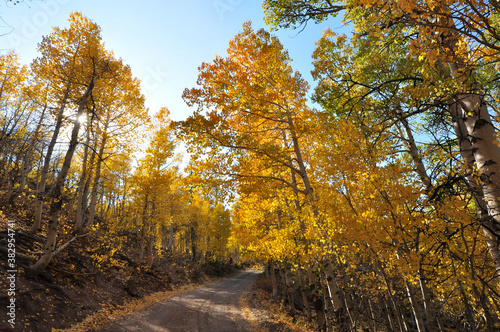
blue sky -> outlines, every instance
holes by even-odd
[[[36,47],[42,36],[50,33],[52,26],[68,26],[67,20],[71,11],[79,11],[102,27],[102,36],[107,48],[114,51],[115,55],[122,58],[132,69],[135,76],[141,79],[143,92],[146,96],[148,106],[153,113],[163,106],[169,107],[173,120],[183,120],[193,112],[181,99],[183,89],[195,87],[199,64],[211,61],[218,55],[225,56],[228,43],[241,29],[243,22],[250,20],[255,29],[265,27],[261,1],[241,0],[209,0],[157,1],[147,0],[137,1],[99,0],[27,0],[19,5],[6,5],[3,1],[0,5],[0,15],[4,22],[0,30],[3,35],[0,39],[2,51],[16,49],[23,63],[29,63],[37,56]],[[331,19],[321,25],[309,24],[303,32],[292,30],[282,30],[275,33],[289,51],[295,69],[300,71],[309,83],[314,86],[310,73],[312,68],[311,55],[314,49],[314,42],[320,38],[324,28],[329,27],[340,33],[348,32],[346,28],[342,28],[341,17]]]

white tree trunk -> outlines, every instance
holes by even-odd
[[[16,195],[21,194],[24,190],[26,186],[28,178],[29,168],[30,170],[33,160],[33,152],[39,138],[39,134],[45,114],[47,109],[47,105],[45,104],[34,132],[32,138],[29,143],[27,151],[23,163],[21,177],[19,186],[15,192]]]
[[[484,197],[484,192],[481,183],[471,173],[467,178],[472,191],[476,207],[478,217],[481,223],[486,242],[491,256],[495,265],[497,275],[500,279],[500,251],[498,246],[499,222],[489,215],[489,209]],[[463,121],[461,121],[460,117],[463,112],[458,104],[454,104],[449,107],[454,121],[454,126],[455,132],[459,140],[459,144],[461,155],[468,166],[470,172],[473,172],[476,161],[474,152],[474,148],[468,138],[467,130]]]
[[[108,123],[106,123],[104,129],[103,136],[100,148],[97,157],[97,163],[94,176],[94,180],[91,193],[91,199],[89,207],[89,214],[87,222],[85,227],[89,228],[88,227],[94,224],[94,220],[97,202],[97,193],[99,184],[101,169],[107,138],[106,131],[108,127]]]
[[[80,232],[83,226],[84,206],[84,188],[87,176],[88,168],[88,153],[90,141],[90,131],[88,131],[84,149],[84,154],[82,164],[82,170],[79,181],[77,189],[77,205],[76,209],[75,218],[74,230],[76,233]]]
[[[40,180],[38,184],[36,199],[35,204],[35,209],[34,222],[29,232],[35,233],[39,230],[41,222],[42,217],[43,205],[45,198],[46,184],[50,166],[53,151],[58,138],[63,119],[63,115],[69,95],[69,87],[68,87],[62,100],[57,117],[55,126],[51,140],[47,149],[41,174]]]
[[[51,262],[56,243],[59,218],[63,203],[63,187],[71,165],[72,159],[78,143],[78,133],[81,125],[80,118],[83,114],[94,85],[92,81],[88,86],[86,92],[82,97],[79,104],[77,116],[74,122],[69,146],[65,156],[64,162],[60,172],[54,184],[51,189],[50,196],[52,200],[50,209],[49,224],[46,242],[44,246],[43,254],[41,257],[31,268],[36,273],[43,271],[47,266]]]

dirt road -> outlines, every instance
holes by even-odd
[[[239,300],[241,296],[251,285],[259,272],[248,270],[208,286],[178,295],[155,305],[146,310],[126,317],[106,330],[107,332],[138,331],[174,331],[225,332],[248,331],[248,327],[241,313],[239,306]]]

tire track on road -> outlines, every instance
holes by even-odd
[[[183,293],[154,305],[146,310],[124,317],[119,322],[115,322],[105,332],[143,331],[168,332],[172,331],[207,332],[248,332],[249,328],[241,312],[239,301],[243,293],[250,288],[254,280],[260,272],[253,270],[247,270],[236,275],[207,286],[189,292]]]

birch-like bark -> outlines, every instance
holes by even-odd
[[[76,233],[80,232],[83,226],[83,210],[84,202],[83,204],[84,196],[84,190],[85,182],[87,177],[88,165],[87,166],[90,140],[90,131],[87,131],[87,135],[84,148],[84,153],[82,163],[82,170],[79,181],[77,189],[77,204],[75,216],[75,223],[73,228]]]
[[[272,259],[270,263],[271,273],[272,291],[272,295],[275,300],[278,298],[278,294],[276,278],[275,265],[273,260]]]
[[[459,105],[457,103],[450,105],[450,110],[453,120],[454,129],[459,141],[460,152],[462,157],[466,163],[471,173],[467,177],[469,185],[473,194],[475,204],[478,217],[481,223],[487,246],[496,268],[497,277],[500,278],[500,251],[498,245],[499,244],[500,224],[489,213],[489,209],[486,203],[483,187],[479,182],[477,178],[472,175],[476,162],[474,151],[474,148],[467,136],[467,130],[464,123],[460,118],[462,112]]]
[[[93,184],[91,194],[91,199],[89,209],[89,215],[85,227],[87,228],[93,225],[94,221],[95,213],[97,202],[97,194],[99,183],[102,163],[104,155],[104,152],[107,140],[107,136],[106,132],[108,127],[108,121],[105,124],[101,145],[97,157],[97,163],[95,171]]]
[[[312,319],[312,315],[311,306],[306,292],[306,288],[303,275],[302,274],[302,268],[300,265],[298,271],[298,276],[300,287],[300,288],[302,299],[305,309],[308,320],[311,321]]]
[[[423,321],[422,314],[420,306],[416,297],[416,290],[410,282],[408,282],[404,276],[402,276],[407,292],[408,298],[410,302],[417,326],[418,331],[420,332],[424,332],[427,330]]]
[[[19,186],[15,192],[16,196],[17,195],[23,192],[26,186],[28,177],[29,170],[32,164],[33,154],[34,149],[37,143],[38,137],[40,132],[45,114],[47,109],[47,105],[45,104],[34,132],[33,136],[28,145],[28,148],[24,158]]]
[[[335,312],[341,311],[346,308],[344,306],[344,301],[342,300],[340,295],[340,291],[334,277],[334,274],[332,266],[330,262],[328,262],[325,268],[325,278],[328,294],[327,294],[330,301]]]
[[[395,314],[400,330],[405,332],[409,330],[404,316],[401,310],[402,306],[398,305],[395,298],[393,294],[393,290],[386,273],[381,263],[375,258],[375,265],[378,269],[383,279],[386,286],[386,290],[389,300],[391,301],[392,307],[394,310]],[[376,254],[373,249],[373,248],[369,247],[372,252],[374,253],[376,258]]]
[[[481,196],[476,199],[479,213],[487,212],[489,218],[481,216],[482,221],[487,221],[489,225],[483,228],[486,237],[486,241],[497,270],[497,275],[500,279],[500,256],[497,242],[500,235],[500,147],[496,144],[495,129],[488,110],[483,89],[479,84],[475,83],[469,86],[463,86],[467,90],[458,91],[453,97],[450,107],[450,112],[454,121],[453,125],[461,143],[468,147],[460,150],[468,153],[461,155],[469,166],[473,164],[479,173],[480,179],[476,189],[481,189]],[[449,35],[445,40],[445,47],[451,52],[453,57],[448,63],[449,70],[451,77],[461,82],[475,82],[473,68],[468,67],[462,56],[457,53],[459,41],[455,31],[457,31],[455,23],[450,17],[445,16],[438,19],[440,24],[449,30]],[[444,12],[448,12],[450,8],[441,8]]]
[[[169,227],[169,235],[167,247],[167,251],[172,252],[173,252],[174,236],[174,229],[173,222]]]
[[[81,125],[80,118],[84,113],[85,108],[94,86],[94,82],[92,79],[79,103],[77,116],[74,122],[69,146],[65,156],[64,162],[60,172],[53,186],[52,187],[49,195],[52,200],[50,208],[49,222],[46,242],[44,246],[43,254],[39,260],[30,268],[36,273],[43,271],[51,261],[55,248],[57,236],[57,230],[59,222],[59,218],[63,203],[63,187],[71,165],[72,159],[78,143],[78,133]]]
[[[418,279],[421,291],[423,298],[424,308],[424,312],[428,326],[430,331],[443,331],[443,323],[439,317],[439,313],[435,310],[435,306],[432,299],[431,295],[432,293],[427,286],[426,278],[424,271],[421,266],[418,272]]]
[[[63,118],[63,114],[69,97],[70,89],[69,84],[61,102],[57,116],[53,134],[46,153],[39,183],[38,182],[37,193],[35,203],[34,222],[29,232],[35,233],[39,230],[41,222],[42,216],[43,206],[45,198],[46,192],[46,185],[49,172],[50,164],[54,148],[56,144],[62,124]]]
[[[313,188],[310,182],[301,151],[298,138],[295,127],[295,124],[291,113],[287,111],[287,120],[291,137],[296,161],[299,167],[299,174],[302,180],[304,187],[304,192],[306,196],[310,201],[312,207],[316,215],[318,215],[317,207],[315,201],[314,195]]]
[[[294,315],[295,317],[295,306],[292,288],[290,278],[288,272],[288,265],[286,262],[284,265],[283,272],[283,276],[284,282],[286,289],[287,296],[289,304],[290,312],[293,318]]]
[[[472,175],[476,163],[473,144],[470,139],[467,139],[467,129],[464,122],[459,118],[462,113],[460,104],[455,103],[450,104],[450,112],[452,116],[454,129],[459,140],[459,146],[462,157],[471,172],[467,177],[476,206],[477,216],[481,223],[483,231],[490,254],[493,259],[498,277],[500,277],[500,254],[498,246],[498,238],[496,231],[498,226],[488,212],[488,208],[483,193],[483,189],[477,178]],[[401,116],[401,122],[405,128],[406,134],[405,144],[414,162],[417,173],[424,183],[427,196],[431,195],[434,188],[427,175],[427,171],[421,159],[409,125],[404,116]],[[425,284],[425,278],[421,278],[424,272],[420,269],[419,274],[419,280],[424,300],[425,313],[427,317],[428,327],[434,330],[442,328],[442,323],[438,317],[432,317],[434,304],[430,298],[430,293]]]
[[[22,103],[21,105],[17,105],[13,111],[13,116],[11,116],[3,126],[2,130],[0,130],[0,153],[5,154],[7,157],[11,152],[4,153],[4,146],[10,146],[7,141],[11,140],[13,136],[14,132],[18,127],[19,123],[25,118],[23,117],[28,105],[27,103]]]
[[[427,173],[427,170],[422,160],[411,129],[407,120],[401,110],[399,113],[399,119],[404,129],[405,135],[401,132],[403,142],[413,160],[416,172],[424,185],[425,193],[427,197],[431,197],[434,189],[434,187]],[[425,280],[424,272],[421,267],[418,272],[418,277],[424,301],[424,312],[429,329],[432,331],[439,329],[440,331],[442,324],[438,316],[434,317],[434,312],[433,308],[434,306],[430,290],[427,288]]]
[[[421,157],[417,146],[410,126],[406,118],[401,110],[398,110],[398,117],[401,124],[403,125],[404,133],[398,128],[403,139],[403,143],[412,159],[416,172],[424,186],[424,189],[427,196],[431,194],[434,187],[427,173],[427,171]]]
[[[372,320],[373,327],[373,331],[377,331],[377,323],[374,311],[371,300],[372,299],[368,298],[368,302],[370,311],[370,315]]]
[[[10,177],[11,163],[12,165],[13,155],[15,150],[18,143],[16,140],[14,144],[9,144],[9,148],[6,154],[7,160],[7,162],[4,170],[4,174],[2,179],[0,183],[1,188],[2,187],[9,183]]]

